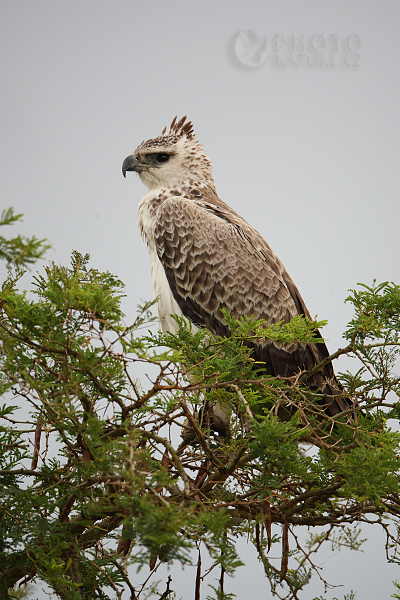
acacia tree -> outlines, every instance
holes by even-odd
[[[18,290],[19,270],[11,270],[2,287],[0,329],[1,391],[6,401],[0,412],[1,459],[0,598],[15,598],[19,586],[41,579],[59,599],[173,598],[173,584],[170,575],[159,592],[145,571],[129,568],[147,566],[155,573],[161,563],[198,561],[192,596],[198,600],[205,574],[201,557],[207,552],[220,576],[213,597],[222,600],[234,596],[225,590],[225,574],[231,575],[241,563],[235,548],[236,538],[245,535],[253,541],[273,595],[286,600],[298,598],[314,573],[323,579],[313,557],[325,542],[357,549],[360,544],[354,524],[374,522],[385,530],[387,560],[399,562],[396,553],[400,515],[399,456],[400,434],[387,424],[400,418],[400,378],[393,373],[399,354],[400,287],[388,283],[360,286],[348,296],[355,313],[345,333],[347,344],[314,369],[346,352],[359,359],[359,371],[342,375],[343,395],[352,400],[347,411],[335,417],[326,414],[320,394],[305,387],[300,376],[287,379],[265,376],[252,361],[245,341],[263,337],[282,342],[319,342],[315,331],[324,324],[297,318],[288,324],[270,326],[260,321],[225,317],[232,333],[231,338],[210,338],[204,330],[194,332],[180,319],[178,335],[144,332],[143,326],[151,320],[150,303],[141,307],[134,323],[126,326],[120,306],[124,285],[114,276],[88,267],[89,257],[73,252],[70,267],[49,264],[33,281],[33,296]],[[25,247],[29,240],[7,242],[2,238],[3,247],[23,248],[24,259],[19,251],[5,257],[9,263],[28,264],[44,253],[44,242],[36,240],[33,253]],[[296,533],[301,526],[320,527],[302,546]],[[138,367],[145,365],[152,372],[150,378],[140,382]],[[269,558],[271,548],[281,556],[279,563]]]

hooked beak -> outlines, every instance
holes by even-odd
[[[134,171],[139,172],[148,167],[139,163],[138,163],[134,156],[135,155],[129,155],[124,161],[122,167],[122,172],[124,177],[126,177],[126,172],[129,171]]]

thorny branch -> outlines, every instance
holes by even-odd
[[[363,344],[353,341],[314,366],[313,374],[341,355],[350,353],[359,358],[372,380],[363,385],[356,376],[351,380],[353,401],[348,410],[332,417],[325,413],[322,392],[302,386],[304,372],[290,378],[258,377],[249,363],[244,346],[233,339],[219,340],[209,350],[199,334],[183,331],[171,343],[170,353],[150,354],[151,343],[131,338],[132,328],[122,328],[119,315],[113,320],[107,294],[101,309],[98,294],[91,309],[87,298],[74,304],[74,277],[67,273],[68,302],[56,313],[46,314],[41,327],[48,332],[41,338],[27,306],[18,319],[4,302],[0,331],[4,381],[21,403],[26,400],[34,414],[28,424],[36,426],[33,446],[27,444],[32,429],[18,429],[7,411],[0,415],[10,432],[2,447],[7,457],[0,470],[7,496],[0,514],[9,532],[18,532],[0,567],[0,591],[32,576],[48,581],[60,598],[67,598],[73,588],[77,598],[102,598],[102,585],[111,588],[118,599],[126,588],[134,600],[153,593],[161,600],[172,594],[170,577],[163,592],[152,592],[150,580],[162,562],[189,562],[188,549],[198,549],[195,597],[200,598],[200,585],[210,571],[220,567],[219,594],[224,594],[228,585],[224,574],[234,572],[236,558],[232,538],[247,534],[255,545],[273,593],[279,598],[284,585],[289,590],[285,600],[296,600],[307,581],[307,569],[317,573],[325,587],[329,587],[312,555],[338,530],[349,524],[377,522],[385,531],[387,559],[400,562],[397,551],[400,508],[398,436],[385,425],[384,407],[399,415],[398,401],[384,402],[389,390],[398,393],[398,379],[390,374],[388,353],[398,349],[397,341]],[[327,531],[310,546],[302,547],[294,528],[324,526]],[[159,369],[143,392],[133,373],[138,361]],[[227,431],[215,428],[207,411],[217,404],[226,408]],[[128,564],[151,565],[151,575],[135,586],[127,570]],[[54,462],[39,452],[42,431],[61,451]],[[202,574],[201,543],[205,544],[214,560],[211,567]],[[117,555],[116,549],[123,540],[126,552]],[[288,416],[287,420],[279,418],[281,408]],[[372,390],[380,389],[381,397],[374,397]],[[92,284],[85,282],[85,295]]]

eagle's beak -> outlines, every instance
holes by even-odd
[[[122,167],[122,172],[124,177],[126,177],[126,172],[129,171],[134,171],[139,172],[145,168],[146,168],[146,166],[139,163],[137,161],[134,156],[135,155],[129,155],[124,161]]]

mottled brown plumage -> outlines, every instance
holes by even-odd
[[[262,236],[241,217],[218,197],[212,174],[212,164],[194,135],[192,123],[183,118],[177,123],[175,117],[168,133],[164,130],[160,137],[143,142],[124,162],[122,171],[136,170],[150,190],[139,204],[139,226],[149,246],[153,284],[156,296],[160,296],[159,315],[163,330],[175,330],[177,324],[170,317],[170,312],[182,314],[196,326],[205,327],[214,334],[226,336],[230,333],[220,309],[226,308],[234,317],[253,315],[257,319],[264,319],[269,323],[288,322],[300,313],[310,317],[302,297],[279,259]],[[288,346],[269,341],[253,346],[254,358],[265,363],[267,374],[288,377],[303,371],[310,372],[314,366],[329,355],[325,344],[301,344]],[[330,362],[322,371],[307,379],[307,384],[317,386],[324,394],[328,412],[335,415],[348,407],[344,399],[331,397],[340,392]]]

